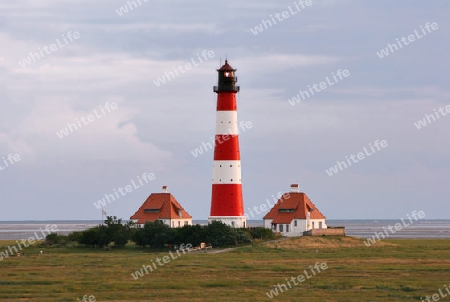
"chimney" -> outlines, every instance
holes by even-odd
[[[168,193],[167,186],[163,186],[162,189],[163,193]]]
[[[291,186],[291,192],[299,192],[299,185],[297,184],[291,184],[290,188]]]

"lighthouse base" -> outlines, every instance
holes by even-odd
[[[208,218],[208,223],[210,223],[213,221],[219,221],[232,227],[241,228],[246,228],[247,226],[246,219],[248,218],[245,216],[211,216],[209,217]]]

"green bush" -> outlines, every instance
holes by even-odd
[[[56,233],[50,233],[52,234],[48,234],[45,238],[45,244],[48,245],[67,244],[69,241],[69,236],[59,235]]]
[[[154,222],[147,222],[143,228],[138,228],[133,235],[131,239],[138,245],[143,247],[148,246],[155,248],[161,248],[168,244],[173,244],[175,237],[175,231],[167,225],[162,222],[162,221],[158,220]]]
[[[274,235],[273,230],[262,227],[253,227],[249,229],[251,235],[253,239],[274,239]]]
[[[93,247],[103,247],[107,246],[114,241],[114,246],[118,247],[122,247],[126,245],[136,230],[135,228],[135,224],[131,222],[123,224],[121,219],[119,219],[115,216],[107,216],[107,218],[104,225],[100,225],[96,227],[80,232],[74,232],[68,235],[68,239],[74,240],[81,244],[89,245]]]
[[[81,232],[74,232],[64,237],[64,242],[76,242],[94,247],[104,247],[112,243],[117,247],[124,247],[131,239],[137,246],[159,249],[172,245],[191,244],[198,247],[202,241],[214,247],[234,246],[240,244],[252,243],[252,238],[258,238],[269,239],[273,237],[272,231],[261,228],[243,229],[233,228],[219,221],[214,221],[205,226],[197,225],[186,225],[180,228],[172,228],[159,220],[152,222],[148,222],[142,227],[131,222],[123,224],[121,219],[117,219],[117,217],[108,216],[104,225],[100,225]],[[60,243],[59,238],[62,237],[55,234],[49,234],[49,239],[56,243]]]

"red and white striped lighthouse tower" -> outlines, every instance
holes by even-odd
[[[209,221],[217,220],[234,227],[246,227],[246,216],[244,216],[244,211],[242,191],[240,155],[238,133],[236,94],[239,90],[239,86],[236,86],[237,78],[235,75],[236,70],[231,67],[226,60],[224,65],[218,71],[218,86],[214,86],[214,90],[217,94],[217,103],[216,128],[213,169],[211,207]]]

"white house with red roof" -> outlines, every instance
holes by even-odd
[[[129,218],[134,222],[143,225],[147,222],[152,222],[159,220],[171,227],[175,228],[184,226],[185,225],[192,225],[192,216],[187,213],[174,197],[174,196],[167,191],[167,186],[163,186],[163,193],[152,193],[145,201],[134,215]]]
[[[326,218],[310,200],[305,193],[299,191],[299,184],[291,184],[291,192],[283,194],[274,206],[263,218],[265,228],[269,228],[274,231],[279,232],[284,236],[292,237],[295,236],[302,236],[304,231],[307,231],[313,229],[327,229]]]

